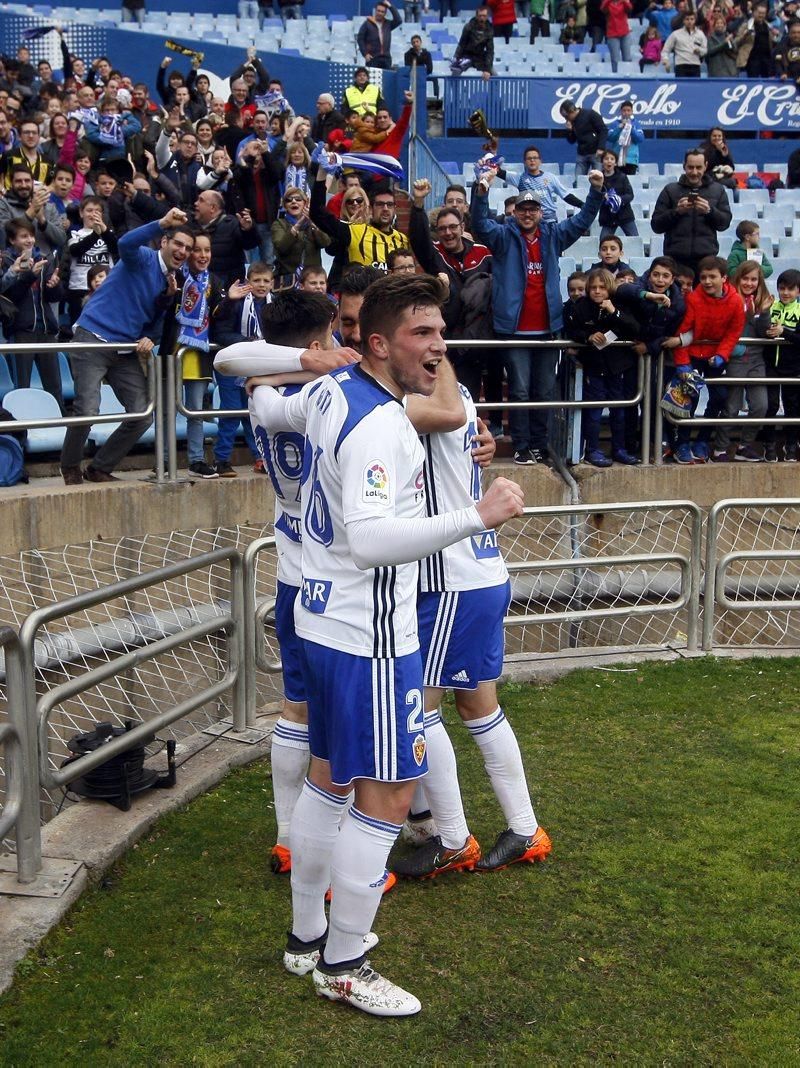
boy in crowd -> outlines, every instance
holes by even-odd
[[[760,264],[765,279],[772,275],[774,269],[767,255],[760,247],[760,229],[758,223],[750,221],[741,221],[736,228],[736,239],[727,260],[728,270],[728,276],[732,279],[740,263],[747,261],[754,261]]]
[[[271,301],[274,278],[273,268],[260,260],[250,265],[246,283],[236,282],[229,287],[226,299],[221,302],[212,322],[212,341],[222,347],[242,341],[263,339],[262,313],[265,306]],[[245,416],[233,416],[219,419],[219,431],[214,450],[216,471],[220,477],[229,478],[238,477],[231,463],[235,437],[240,425],[247,445],[253,457],[255,470],[263,471],[263,463],[255,442],[249,418]],[[214,373],[220,394],[220,408],[230,410],[247,409],[247,395],[238,377],[222,374],[215,369]]]
[[[682,293],[684,298],[693,290],[696,276],[694,270],[690,267],[678,264],[675,276],[675,280],[680,287]]]
[[[701,259],[698,265],[700,285],[686,297],[686,310],[677,336],[665,339],[664,348],[675,350],[675,367],[679,374],[698,371],[709,381],[724,375],[727,362],[734,351],[743,349],[739,342],[745,320],[743,301],[727,280],[727,262],[720,257],[708,256]],[[713,427],[700,428],[696,442],[691,444],[691,426],[683,425],[677,429],[675,461],[680,464],[706,463],[709,459]],[[707,419],[720,416],[724,402],[724,391],[709,386],[709,395],[705,413]]]
[[[327,290],[327,276],[325,270],[320,267],[309,266],[304,268],[300,275],[298,289],[303,292],[313,292],[326,294]]]
[[[556,206],[559,199],[579,209],[583,206],[583,201],[564,187],[557,175],[542,171],[541,166],[542,161],[540,150],[532,145],[525,148],[523,156],[524,172],[520,175],[509,173],[500,168],[497,172],[499,178],[518,188],[520,193],[530,190],[536,193],[542,208],[542,222],[557,222]]]
[[[800,270],[791,269],[781,272],[777,279],[778,297],[770,309],[771,324],[766,333],[770,338],[783,338],[788,344],[765,348],[765,360],[768,376],[779,377],[800,377]],[[800,384],[768,387],[767,417],[775,417],[782,396],[784,413],[787,418],[798,418],[800,414]],[[798,433],[800,429],[797,425],[791,425],[786,428],[784,455],[785,462],[798,462]],[[765,426],[760,435],[765,444],[765,461],[774,463],[778,460],[774,426]]]
[[[592,270],[603,268],[607,270],[616,277],[621,270],[631,270],[630,266],[622,260],[623,250],[623,244],[620,238],[615,235],[610,235],[601,239],[599,245],[599,261],[591,266]]]

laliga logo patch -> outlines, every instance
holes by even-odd
[[[362,500],[366,503],[390,503],[390,483],[388,471],[380,461],[376,460],[371,462],[365,467],[362,491]]]
[[[414,759],[418,767],[421,766],[425,756],[426,750],[426,742],[425,737],[420,733],[414,740],[412,744],[412,751]]]

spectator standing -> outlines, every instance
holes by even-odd
[[[17,310],[12,323],[4,323],[4,330],[11,343],[47,343],[55,341],[58,333],[58,320],[53,308],[63,297],[55,258],[44,257],[35,247],[35,230],[28,218],[9,221],[7,232],[9,246],[3,254],[0,266],[0,293],[14,304]],[[36,363],[43,387],[55,397],[63,414],[64,409],[58,352],[43,352],[32,355],[18,353],[14,356],[17,388],[30,387],[32,367]]]
[[[75,386],[74,414],[82,417],[98,414],[101,382],[106,379],[127,412],[143,411],[147,403],[146,379],[139,360],[139,356],[149,356],[160,336],[168,273],[182,266],[193,246],[194,237],[185,225],[186,215],[178,209],[171,209],[163,219],[129,232],[119,242],[120,259],[104,283],[87,303],[77,323],[74,340],[83,343],[111,342],[130,343],[133,351],[116,352],[94,349],[72,352],[72,367]],[[61,471],[66,485],[79,485],[83,479],[94,482],[116,481],[112,472],[151,424],[151,415],[122,423],[102,446],[84,473],[80,472],[83,449],[91,428],[89,424],[67,428],[61,455]],[[148,245],[159,237],[161,242],[158,252]]]
[[[732,215],[727,193],[724,187],[710,178],[706,171],[706,159],[701,149],[687,151],[684,160],[684,173],[677,181],[668,183],[660,192],[653,210],[651,224],[654,233],[664,234],[664,253],[680,263],[696,271],[700,260],[717,254],[719,249],[718,234],[728,229],[731,223]]]
[[[591,270],[586,279],[586,295],[579,299],[570,310],[569,338],[588,346],[575,357],[584,368],[584,399],[617,401],[635,396],[637,355],[634,349],[608,343],[614,339],[633,340],[637,338],[639,327],[636,319],[615,297],[617,285],[614,275],[602,268]],[[581,413],[586,462],[599,468],[611,467],[612,461],[600,449],[601,408],[592,408]],[[624,465],[634,465],[639,461],[626,449],[625,408],[612,407],[609,416],[613,460]]]
[[[118,255],[118,235],[107,223],[101,198],[87,195],[81,202],[79,208],[81,227],[71,232],[68,242],[69,271],[67,298],[71,325],[79,319],[85,298],[89,292],[88,273],[95,265],[103,265],[110,271]]]
[[[533,192],[525,192],[518,197],[513,219],[502,223],[488,217],[488,189],[495,176],[490,172],[479,180],[473,206],[474,232],[493,252],[493,323],[496,335],[519,343],[504,352],[510,401],[550,401],[555,399],[558,351],[555,347],[531,350],[525,342],[555,339],[562,327],[563,310],[560,292],[559,260],[564,251],[589,229],[602,203],[602,173],[593,170],[589,175],[590,190],[583,208],[572,218],[556,223],[542,223],[541,206]],[[516,463],[527,465],[546,462],[548,455],[548,411],[511,410],[509,421]]]
[[[402,25],[402,19],[391,0],[379,0],[374,9],[373,15],[366,18],[357,35],[357,44],[367,66],[382,69],[392,69],[391,47],[391,32]],[[387,17],[391,11],[391,20]]]
[[[8,190],[11,186],[11,174],[18,165],[26,168],[34,181],[45,184],[49,181],[50,165],[39,150],[41,136],[38,123],[32,119],[23,119],[20,123],[18,129],[18,145],[3,156],[3,164],[5,168],[5,186]]]
[[[561,104],[559,110],[565,121],[568,142],[577,146],[576,175],[584,175],[597,166],[607,141],[607,129],[604,121],[599,113],[589,108],[578,108],[572,100],[564,100]]]
[[[194,203],[197,195],[197,180],[201,165],[197,158],[198,148],[197,137],[193,130],[180,133],[176,152],[170,150],[170,137],[165,127],[159,137],[155,147],[155,155],[156,163],[161,174],[172,182],[178,192],[181,210],[188,211]]]
[[[737,52],[734,42],[733,36],[730,32],[724,15],[719,14],[714,16],[712,24],[712,29],[707,38],[707,51],[706,55],[707,67],[709,77],[736,78],[738,71],[736,57]]]
[[[617,167],[617,157],[614,151],[608,148],[602,153],[601,162],[603,177],[603,193],[604,199],[599,214],[599,221],[601,228],[601,239],[613,235],[618,228],[627,236],[639,236],[632,207],[633,190],[625,172]]]
[[[558,176],[545,172],[541,168],[541,152],[537,146],[531,145],[524,149],[523,159],[524,171],[518,176],[498,168],[498,177],[517,188],[520,193],[529,190],[534,192],[541,205],[543,222],[557,222],[556,206],[559,199],[577,208],[581,208],[584,202],[564,187]]]
[[[745,462],[762,462],[763,455],[754,444],[759,429],[758,421],[766,416],[768,402],[766,385],[755,383],[751,386],[727,386],[723,417],[734,420],[742,409],[746,393],[748,417],[741,425],[740,444],[734,455],[734,460]],[[731,284],[743,302],[745,313],[744,336],[766,338],[769,326],[772,298],[767,289],[762,270],[758,262],[742,262],[735,271]],[[737,347],[728,362],[727,373],[731,378],[745,378],[764,379],[766,374],[763,345],[745,345],[740,355]],[[721,426],[716,429],[712,457],[715,462],[726,462],[729,458],[729,448],[734,430],[733,426]]]
[[[772,51],[778,35],[771,27],[768,20],[768,5],[757,2],[752,10],[752,17],[742,24],[735,35],[734,44],[737,51],[736,61],[739,71],[746,73],[747,77],[766,79],[772,76]]]
[[[514,0],[487,0],[492,14],[492,26],[494,38],[502,37],[507,45],[516,27],[517,18]]]
[[[145,4],[145,0],[122,0],[121,13],[121,23],[136,22],[142,27],[146,11]]]
[[[765,279],[771,276],[774,269],[767,255],[760,247],[760,228],[758,222],[742,221],[736,227],[736,240],[733,244],[727,261],[729,277],[732,279],[741,263],[748,261],[753,262],[760,266]]]
[[[321,141],[327,142],[330,135],[335,129],[345,129],[345,116],[335,108],[335,97],[330,93],[319,93],[316,103],[317,114],[312,124],[310,137],[315,143]]]
[[[283,211],[272,225],[272,238],[276,256],[277,274],[284,279],[284,284],[292,285],[305,267],[321,267],[320,251],[331,243],[330,237],[316,226],[310,219],[308,197],[305,191],[295,186],[288,186],[283,195]]]
[[[631,62],[630,27],[627,16],[633,12],[633,6],[630,0],[601,0],[601,10],[606,18],[606,39],[609,49],[613,71],[615,72],[620,61]]]
[[[708,400],[705,413],[707,418],[717,418],[723,410],[725,391],[709,383],[723,375],[732,354],[740,355],[745,348],[738,343],[746,319],[741,297],[727,281],[727,264],[717,256],[705,256],[698,263],[699,286],[686,296],[686,310],[677,336],[665,340],[664,347],[674,349],[676,370],[679,375],[698,370],[708,383]],[[676,433],[675,461],[682,465],[708,462],[710,457],[713,428],[709,426],[701,427],[695,443],[691,443],[691,420],[684,420]],[[694,398],[693,415],[699,396]]]
[[[687,12],[683,18],[683,26],[668,35],[662,50],[662,62],[665,69],[669,71],[670,57],[674,52],[674,72],[676,77],[701,77],[701,63],[707,52],[707,40],[705,34],[697,28],[695,12]]]
[[[782,338],[786,343],[780,347],[770,345],[764,353],[768,377],[800,378],[800,271],[793,269],[782,271],[777,280],[778,295],[770,309],[770,325],[766,332],[769,338]],[[768,386],[767,418],[776,417],[782,401],[785,416],[795,418],[800,417],[800,385]],[[765,442],[764,459],[772,464],[778,460],[775,425],[765,426],[759,437]],[[783,458],[785,462],[798,462],[797,436],[799,427],[793,426],[786,429],[786,438]]]
[[[660,64],[663,47],[663,42],[656,26],[651,23],[640,37],[639,42],[640,57],[639,66],[641,74],[645,72],[645,67]]]
[[[543,38],[550,38],[550,0],[530,0],[530,33],[529,40],[532,45],[540,33]]]
[[[605,33],[605,28],[606,24],[605,15],[601,7],[602,0],[587,0],[586,5],[587,30],[590,36],[592,43],[592,51],[596,50],[596,46],[604,41]]]
[[[793,21],[788,25],[786,37],[776,46],[774,54],[774,62],[776,74],[781,80],[790,80],[800,89],[800,21]]]
[[[637,173],[640,159],[639,146],[644,142],[645,136],[644,131],[633,113],[633,101],[624,101],[620,107],[620,115],[607,128],[607,148],[613,150],[617,155],[619,169],[629,176]]]
[[[386,271],[386,262],[389,252],[397,248],[409,249],[408,238],[394,226],[396,202],[394,192],[383,183],[373,185],[369,193],[371,213],[369,223],[347,223],[335,218],[325,209],[325,171],[319,167],[316,181],[312,188],[310,212],[311,221],[332,238],[328,251],[333,255],[341,254],[347,263],[374,266]]]
[[[36,185],[26,165],[18,164],[13,167],[10,176],[10,188],[4,197],[0,197],[0,250],[5,249],[6,239],[5,226],[12,219],[26,218],[35,226],[36,244],[40,251],[45,254],[60,250],[66,244],[66,232],[56,205],[50,202],[50,190],[41,184]]]
[[[483,80],[487,80],[493,75],[494,53],[494,38],[489,19],[489,8],[482,5],[476,9],[475,15],[467,21],[463,29],[450,67],[454,74],[460,74],[471,66],[482,72]]]
[[[666,40],[671,33],[673,28],[672,23],[676,13],[674,0],[663,0],[662,5],[654,5],[650,7],[645,16],[650,25],[655,26],[662,41]]]
[[[224,213],[224,196],[217,190],[205,190],[198,194],[194,207],[195,221],[199,232],[208,234],[211,241],[211,271],[226,285],[243,277],[245,266],[245,252],[258,246],[258,236],[255,230],[252,217],[246,208],[235,216]]]
[[[404,55],[404,66],[411,67],[416,61],[418,70],[424,69],[426,74],[426,80],[431,80],[433,87],[434,96],[439,97],[439,85],[438,78],[433,78],[433,60],[430,52],[423,47],[422,39],[417,33],[411,37],[410,46]]]
[[[356,69],[354,76],[353,83],[345,89],[342,99],[341,111],[346,116],[352,112],[362,116],[368,112],[376,113],[379,106],[384,103],[378,86],[370,82],[370,75],[367,67],[361,66]]]

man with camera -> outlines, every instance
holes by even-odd
[[[684,172],[677,181],[667,184],[660,193],[654,207],[651,222],[653,233],[664,234],[664,254],[697,272],[698,263],[705,257],[718,255],[719,250],[718,233],[728,230],[732,219],[732,212],[725,188],[706,174],[706,158],[701,148],[687,151],[684,160]]]

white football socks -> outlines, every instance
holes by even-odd
[[[442,844],[449,849],[461,849],[469,836],[459,785],[456,758],[451,741],[438,710],[425,713],[424,721],[427,746],[428,773],[422,781],[422,786]]]
[[[328,938],[324,952],[324,964],[331,965],[360,958],[364,953],[363,942],[365,936],[371,929],[381,899],[389,853],[402,827],[367,816],[353,805],[342,821],[331,861],[331,883],[332,895]]]
[[[281,718],[276,723],[272,737],[271,750],[271,762],[274,804],[277,826],[277,843],[288,847],[290,825],[293,811],[302,789],[304,780],[308,770],[309,756],[308,726]]]
[[[315,940],[324,935],[327,925],[324,904],[324,897],[331,880],[331,856],[338,839],[340,822],[349,800],[349,796],[341,797],[325,791],[305,780],[292,816],[289,842],[292,854],[291,882],[293,915],[292,933],[303,942]]]
[[[530,798],[519,746],[513,731],[499,706],[491,715],[475,720],[465,721],[465,725],[481,751],[487,773],[509,828],[518,834],[529,836],[534,834],[538,826]]]

